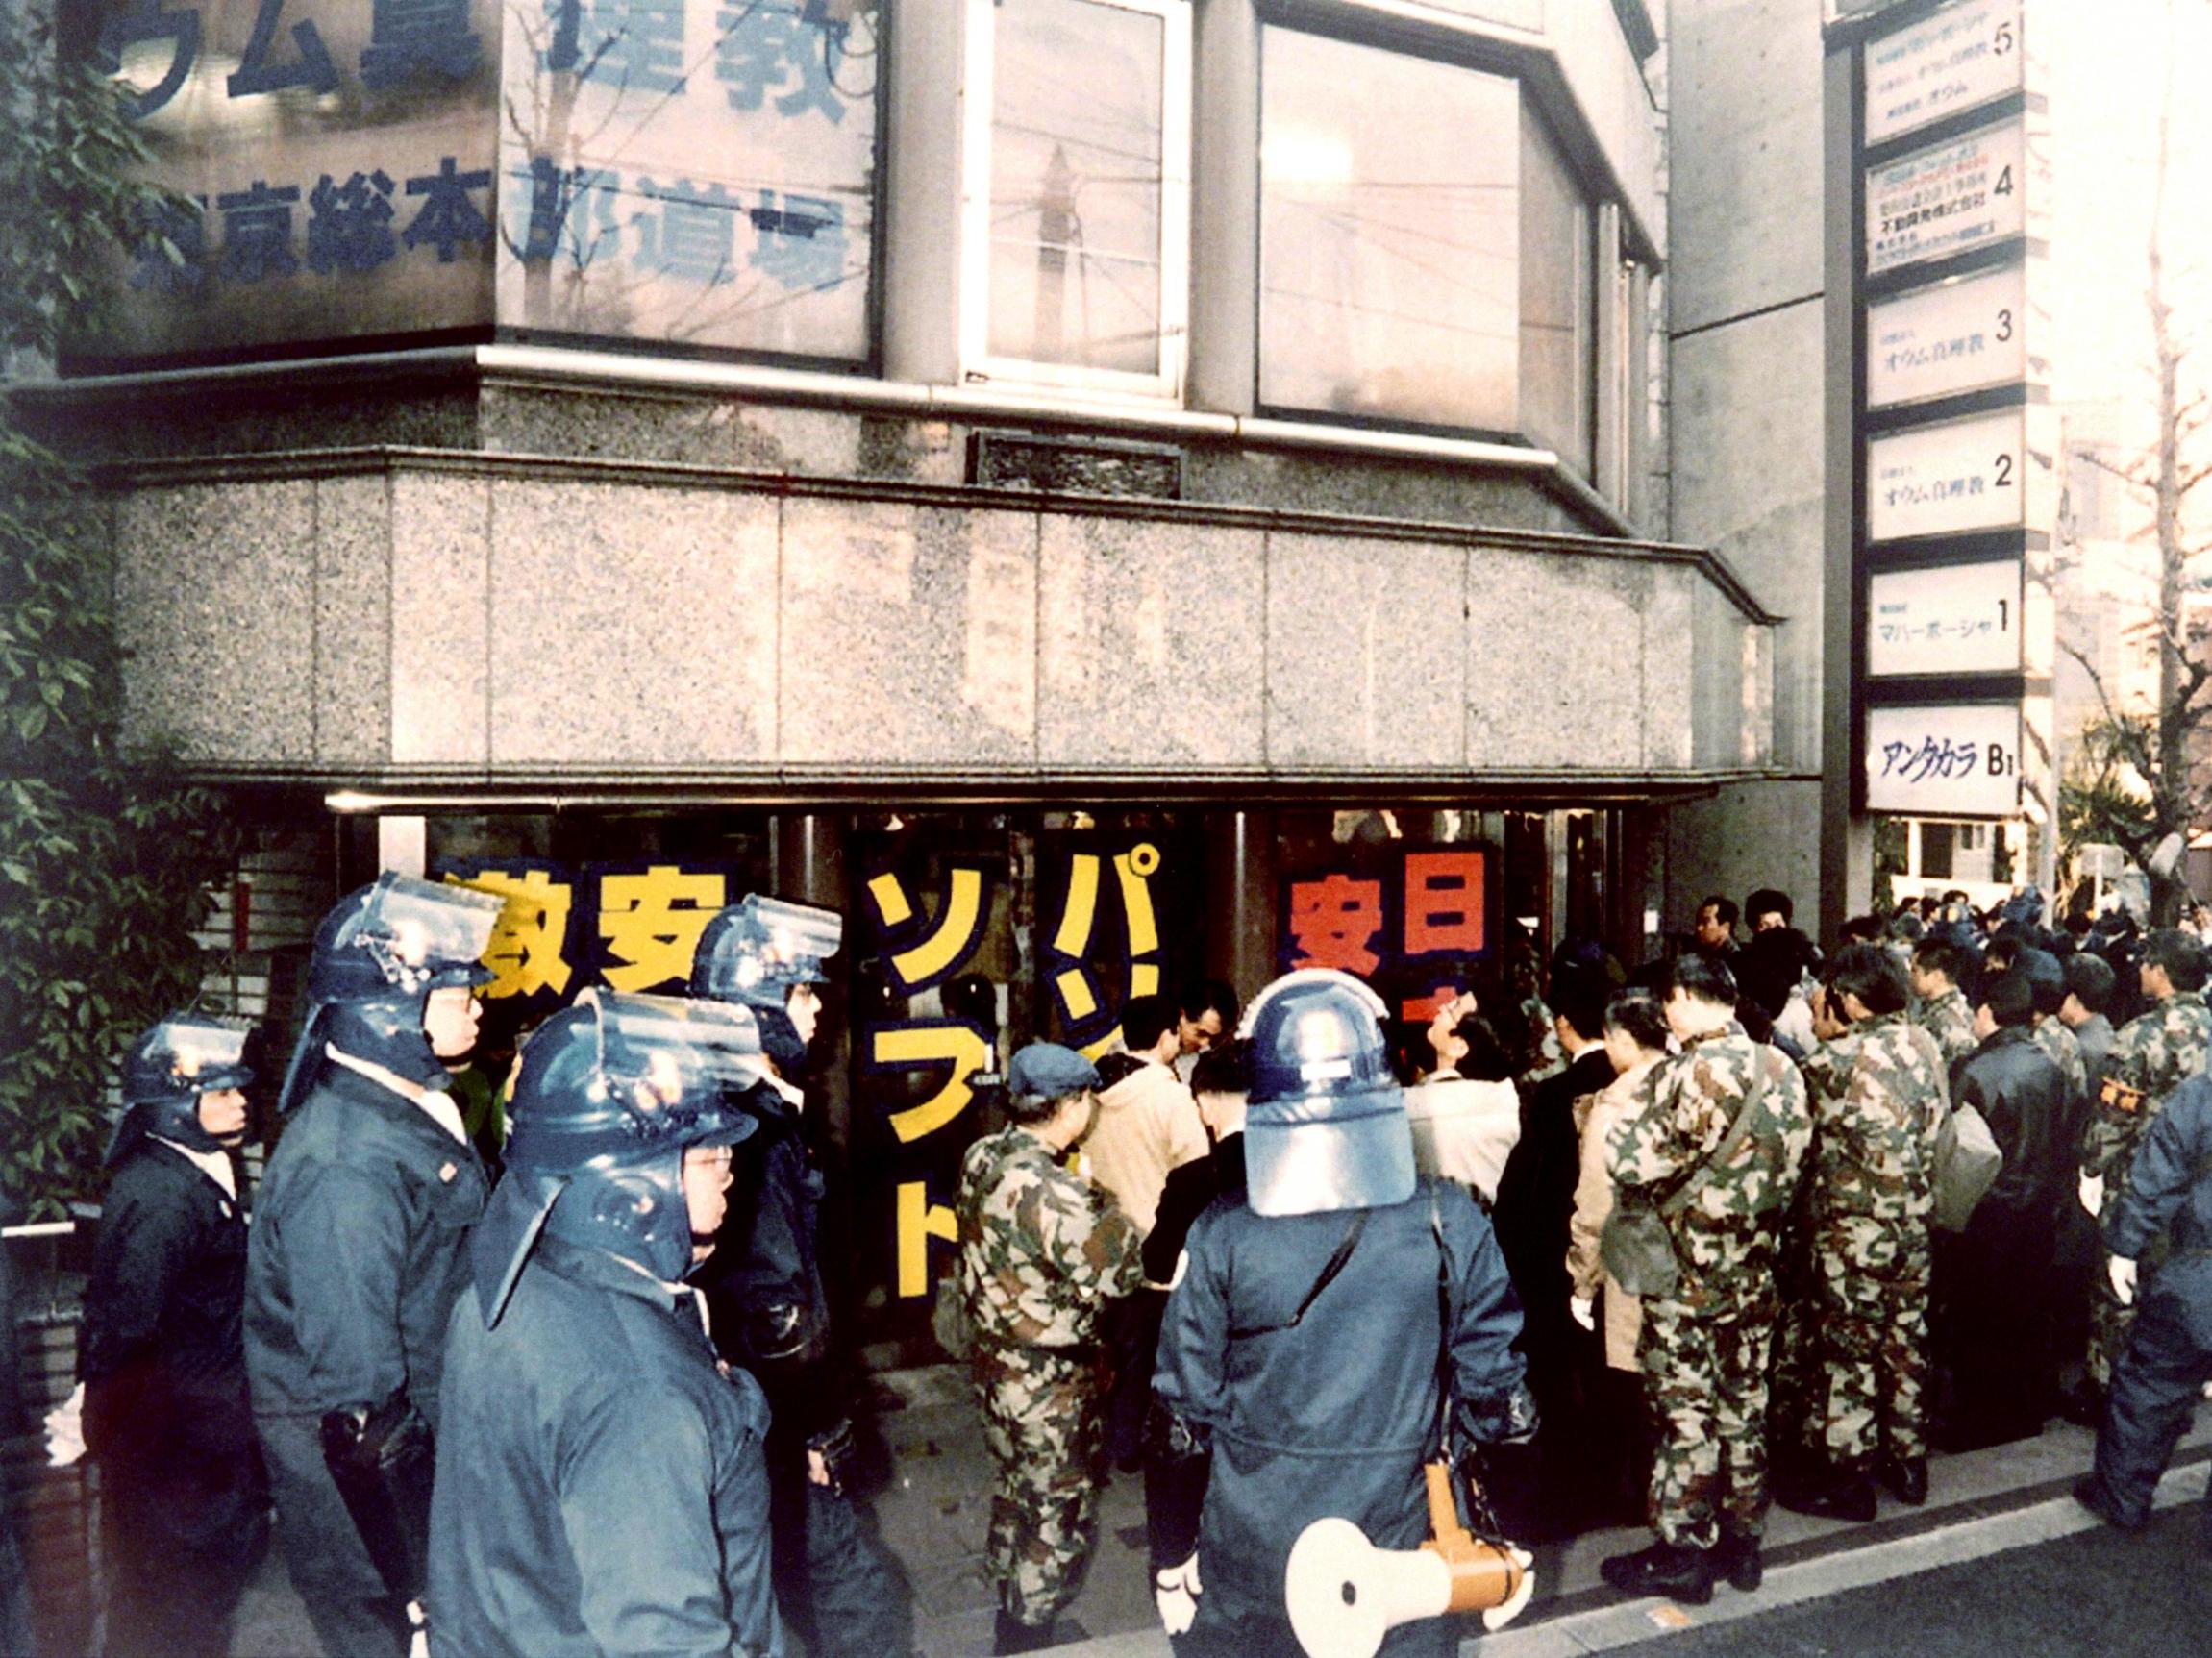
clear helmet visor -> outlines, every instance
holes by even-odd
[[[151,1032],[141,1048],[144,1069],[159,1073],[190,1092],[217,1092],[243,1086],[253,1075],[244,1062],[245,1046],[254,1027],[249,1020],[196,1013],[171,1015]]]
[[[505,902],[496,895],[450,883],[434,883],[387,872],[373,888],[358,926],[357,936],[372,939],[395,966],[413,976],[479,962],[489,945]]]
[[[758,1023],[750,1009],[736,1004],[592,988],[577,1001],[596,1006],[599,1072],[610,1093],[624,1108],[644,1120],[674,1122],[720,1103],[726,1092],[741,1090],[760,1081],[766,1071]]]

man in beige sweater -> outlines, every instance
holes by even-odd
[[[1084,1167],[1145,1234],[1152,1229],[1170,1170],[1208,1154],[1209,1142],[1190,1091],[1170,1067],[1181,1049],[1178,1009],[1167,996],[1137,996],[1126,1002],[1121,1023],[1125,1051],[1100,1060],[1099,1120],[1084,1147]],[[1106,1447],[1108,1459],[1127,1470],[1137,1464],[1165,1294],[1162,1288],[1147,1286],[1107,1311],[1106,1327],[1116,1373],[1106,1413]]]

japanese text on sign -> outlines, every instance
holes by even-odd
[[[1869,308],[1867,325],[1867,400],[1869,408],[1880,408],[2021,381],[2028,372],[2030,321],[2026,271],[2016,265],[1897,296]]]
[[[1347,848],[1345,867],[1303,874],[1285,881],[1279,960],[1285,971],[1303,967],[1334,967],[1373,980],[1404,1018],[1426,1017],[1440,984],[1465,984],[1468,969],[1488,958],[1494,948],[1492,925],[1494,856],[1486,847],[1454,846],[1393,850],[1381,865]]]
[[[2024,411],[2012,409],[1876,436],[1870,441],[1867,472],[1869,534],[1877,541],[2021,526],[2025,522],[2027,454]]]
[[[712,915],[736,897],[730,870],[661,863],[587,864],[576,869],[549,863],[460,859],[440,861],[435,870],[442,878],[492,893],[506,901],[484,959],[495,977],[478,992],[485,1001],[546,998],[548,1008],[594,983],[624,991],[681,993],[688,983],[698,938]]]
[[[2019,809],[2021,776],[2021,717],[2018,704],[1930,706],[1878,706],[1867,710],[1866,761],[1869,810],[1923,816],[2008,817]]]
[[[2019,672],[2022,666],[2023,564],[2018,557],[1982,563],[1874,573],[1869,580],[1867,672],[1874,677],[1981,672]]]
[[[2025,58],[2021,0],[1974,0],[1949,8],[1923,21],[1869,42],[1865,55],[1865,141],[1874,145],[2022,88]]]
[[[2021,124],[2011,121],[1905,157],[1869,171],[1866,182],[1866,270],[1871,276],[2023,234],[2026,226],[2030,194],[2029,151]]]

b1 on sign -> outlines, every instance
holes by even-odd
[[[2023,667],[2023,563],[2014,558],[1969,564],[1880,572],[1870,576],[1867,617],[1867,674],[1875,678],[1946,674],[2017,672]]]
[[[1865,142],[1876,144],[2023,88],[2025,58],[2021,0],[1972,0],[1943,9],[1933,16],[1869,42],[1865,54]]]
[[[2022,725],[2019,704],[1869,707],[1863,731],[1869,812],[1943,817],[2013,817],[2020,810]]]
[[[2030,377],[2028,273],[2025,265],[2018,264],[1913,290],[1870,306],[1867,318],[1867,407],[1877,409],[2015,383]]]

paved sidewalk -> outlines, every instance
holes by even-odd
[[[1597,1567],[1603,1556],[1648,1541],[1644,1531],[1600,1531],[1537,1550],[1537,1598],[1513,1630],[1466,1646],[1485,1658],[1572,1658],[1688,1626],[1713,1624],[1847,1587],[2017,1547],[2096,1525],[2065,1494],[2090,1463],[2093,1437],[2083,1429],[2055,1423],[2038,1438],[1933,1462],[1928,1506],[1914,1512],[1883,1497],[1881,1512],[1870,1526],[1811,1520],[1777,1509],[1770,1523],[1768,1586],[1749,1597],[1721,1588],[1712,1606],[1687,1613],[1665,1602],[1627,1602],[1600,1582]],[[990,1650],[994,1598],[982,1576],[981,1554],[989,1503],[990,1470],[962,1373],[948,1366],[880,1377],[896,1405],[880,1418],[895,1461],[890,1484],[874,1504],[883,1537],[909,1572],[915,1595],[917,1646],[924,1658],[974,1658]],[[1116,1474],[1103,1495],[1099,1551],[1082,1592],[1057,1627],[1067,1658],[1169,1658],[1149,1592],[1140,1476]],[[273,1557],[248,1592],[233,1658],[310,1658],[314,1643],[282,1568]],[[2161,1496],[2168,1502],[2200,1497],[2212,1446],[2212,1410],[2189,1437]]]

